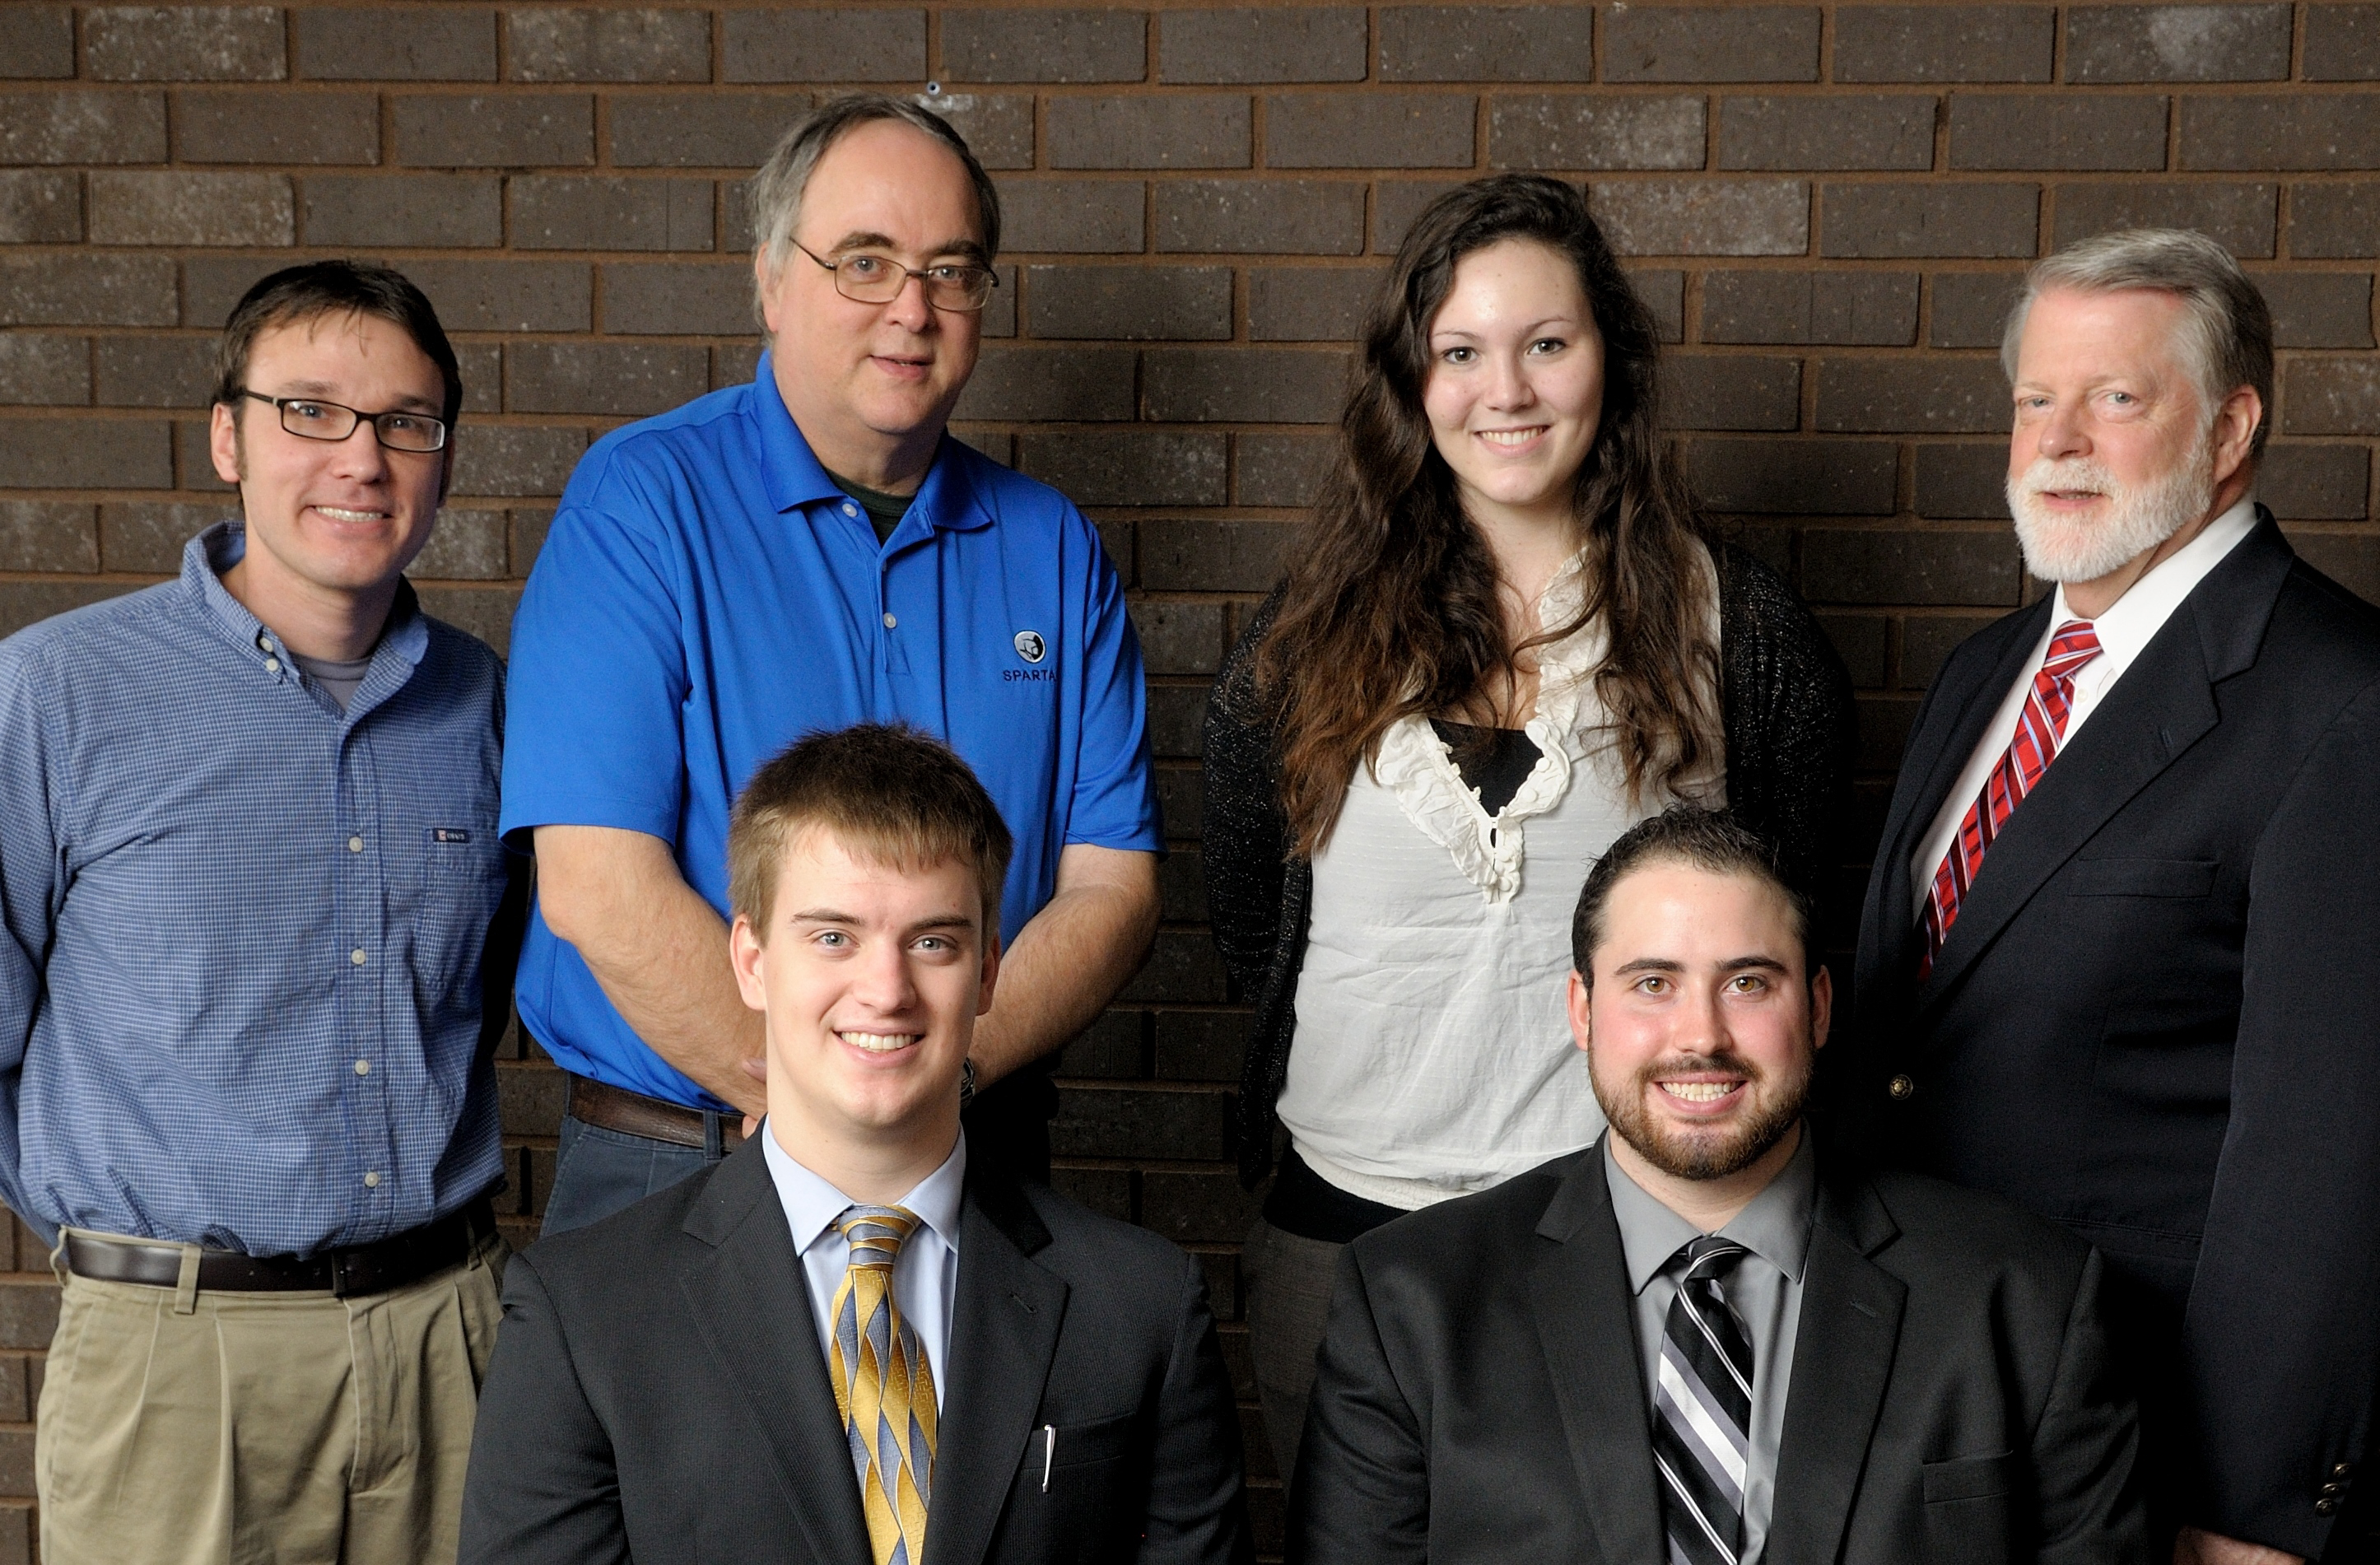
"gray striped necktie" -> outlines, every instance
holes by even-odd
[[[1742,1517],[1751,1420],[1754,1355],[1742,1325],[1722,1292],[1719,1281],[1749,1251],[1731,1240],[1706,1235],[1681,1248],[1685,1268],[1667,1316],[1659,1360],[1652,1433],[1670,1565],[1733,1565],[1741,1547]]]

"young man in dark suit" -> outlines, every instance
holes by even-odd
[[[1011,839],[990,797],[954,753],[911,730],[867,725],[804,739],[759,770],[737,803],[730,830],[731,957],[743,998],[766,1022],[769,1112],[761,1132],[718,1165],[593,1225],[543,1241],[514,1264],[474,1445],[461,1558],[484,1562],[804,1560],[840,1565],[1013,1565],[1118,1559],[1228,1565],[1249,1558],[1236,1414],[1196,1265],[1157,1236],[967,1161],[958,1089],[975,1018],[990,1008],[999,963],[998,906]]]
[[[2108,1259],[2110,1331],[2139,1385],[2152,1528],[2178,1565],[2272,1565],[2374,1559],[2368,1466],[2380,1362],[2380,614],[2302,563],[2253,494],[2273,388],[2272,323],[2258,290],[2222,247],[2196,234],[2150,230],[2100,237],[2037,264],[2003,346],[2016,401],[2008,491],[2028,570],[2056,589],[1957,648],[1930,687],[1911,734],[1868,889],[1857,966],[1858,1059],[1842,1084],[1888,1159],[2009,1197],[2089,1239]]]
[[[2132,1402],[2110,1379],[2096,1305],[2101,1263],[2083,1243],[2010,1205],[1914,1175],[1859,1176],[1815,1146],[1802,1120],[1812,1068],[1828,1029],[1831,980],[1809,961],[1809,908],[1779,877],[1770,849],[1724,815],[1680,807],[1625,833],[1589,875],[1574,919],[1570,1017],[1611,1132],[1595,1146],[1480,1195],[1422,1210],[1355,1240],[1342,1259],[1292,1497],[1290,1559],[1355,1565],[1468,1561],[1681,1565],[2028,1561],[2143,1565],[2146,1536],[2131,1471],[2138,1433]]]

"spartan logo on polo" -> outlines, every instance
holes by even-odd
[[[1044,637],[1036,630],[1018,630],[1012,638],[1015,651],[1027,664],[1039,665],[1048,653],[1048,645]],[[1025,669],[1010,668],[1002,671],[1002,681],[1008,683],[1031,682],[1055,682],[1055,669],[1033,667]]]

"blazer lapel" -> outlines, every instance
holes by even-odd
[[[1889,1377],[1907,1288],[1867,1258],[1899,1231],[1869,1184],[1862,1181],[1837,1187],[1822,1183],[1805,1271],[1765,1558],[1777,1560],[1822,1560],[1837,1559]]]
[[[1649,1434],[1651,1415],[1626,1268],[1598,1143],[1577,1159],[1535,1231],[1539,1241],[1530,1277],[1530,1296],[1584,1506],[1606,1560],[1615,1565],[1667,1558]]]
[[[812,1559],[860,1565],[872,1559],[853,1463],[833,1399],[803,1270],[757,1137],[722,1163],[684,1225],[685,1231],[714,1247],[712,1257],[682,1278],[680,1285],[699,1334],[747,1405],[773,1462],[778,1484],[799,1525]]]
[[[1028,1257],[1050,1243],[1049,1233],[1014,1182],[999,1175],[978,1176],[970,1167],[962,1216],[958,1277],[923,1565],[978,1565],[984,1558],[1035,1423],[1070,1292],[1064,1281]]]

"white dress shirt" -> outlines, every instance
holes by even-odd
[[[929,1367],[939,1409],[945,1396],[947,1354],[958,1271],[958,1229],[966,1153],[963,1132],[947,1159],[896,1203],[920,1219],[920,1225],[903,1244],[894,1265],[892,1287],[895,1308],[915,1331]],[[764,1156],[801,1259],[822,1356],[832,1363],[832,1304],[848,1269],[849,1244],[834,1223],[856,1202],[784,1151],[764,1121]]]
[[[2060,750],[2070,745],[2093,712],[2190,593],[2252,531],[2257,521],[2253,496],[2244,496],[2188,543],[2147,572],[2093,624],[2102,652],[2078,670]],[[1970,807],[1973,806],[1992,770],[2012,741],[2029,693],[2058,629],[2075,618],[2060,584],[2048,624],[2019,677],[2010,687],[1910,862],[1912,920],[1922,919],[1933,882]]]

